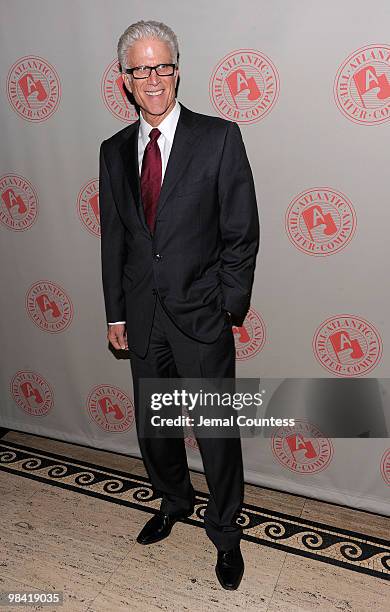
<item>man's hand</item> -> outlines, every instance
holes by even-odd
[[[115,324],[108,326],[107,338],[114,348],[118,350],[123,349],[128,350],[127,334],[126,329],[126,324]]]

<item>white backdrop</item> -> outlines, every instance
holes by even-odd
[[[179,36],[181,73],[178,99],[190,109],[238,121],[255,177],[261,225],[261,241],[251,308],[243,327],[235,329],[238,377],[275,378],[284,393],[272,410],[300,415],[296,431],[276,430],[270,439],[243,439],[246,481],[390,515],[389,384],[389,288],[387,279],[390,255],[389,226],[388,147],[390,112],[390,6],[386,0],[372,2],[369,12],[363,0],[318,2],[294,0],[198,3],[107,0],[1,0],[1,80],[0,226],[1,238],[1,426],[139,456],[135,430],[129,359],[119,358],[108,349],[100,271],[99,217],[97,185],[99,144],[137,117],[117,84],[116,43],[124,28],[138,19],[159,19],[170,25]],[[301,394],[314,380],[344,378],[376,383],[375,398],[363,405],[367,416],[366,439],[327,438],[321,434],[315,408],[324,401],[320,385],[309,406]],[[197,447],[188,439],[189,466],[203,469]],[[345,395],[345,406],[351,407],[356,397]]]

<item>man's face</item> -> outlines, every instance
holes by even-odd
[[[151,73],[150,77],[143,79],[134,79],[130,74],[122,74],[124,84],[133,95],[137,104],[139,105],[143,116],[150,125],[157,126],[172,109],[175,103],[175,90],[180,70],[176,69],[174,75],[170,76],[158,76],[154,69]],[[165,63],[173,63],[170,48],[166,42],[155,39],[149,39],[145,38],[137,41],[128,49],[127,66],[132,68],[138,66],[154,66]]]

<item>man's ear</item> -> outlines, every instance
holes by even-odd
[[[129,92],[132,93],[132,91],[130,83],[130,79],[128,75],[123,73],[121,74],[124,85],[125,88],[128,89]]]

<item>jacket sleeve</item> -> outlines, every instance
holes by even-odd
[[[107,323],[114,321],[121,321],[126,319],[125,297],[122,287],[123,270],[126,254],[125,229],[118,213],[112,192],[110,179],[104,156],[104,141],[100,148],[99,173],[99,200],[101,243],[101,268],[106,317]]]
[[[223,302],[224,309],[232,313],[234,325],[242,325],[249,308],[260,236],[259,219],[253,177],[238,124],[230,121],[227,129],[220,167],[218,183],[218,188],[220,211],[220,230],[224,246],[221,255],[220,279],[222,284]]]

